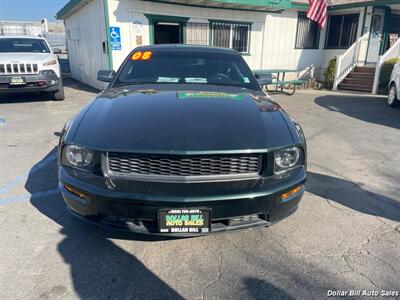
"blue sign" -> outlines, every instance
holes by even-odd
[[[110,34],[110,38],[111,50],[121,50],[121,42],[120,31],[120,27],[111,27],[109,28]]]

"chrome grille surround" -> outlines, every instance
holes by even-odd
[[[104,154],[102,160],[102,167],[104,176],[112,178],[119,178],[143,181],[166,182],[199,182],[218,181],[241,180],[254,179],[259,178],[262,169],[263,155],[259,153],[231,154],[187,155],[163,154],[139,154],[110,152]]]
[[[9,63],[0,63],[0,75],[20,75],[37,74],[39,73],[38,64],[34,63],[23,63],[11,62]]]

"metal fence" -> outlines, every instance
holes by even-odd
[[[0,24],[0,35],[27,35],[36,36],[40,34],[41,34],[42,30],[41,26],[37,26],[33,24],[11,24],[4,23]]]
[[[65,54],[67,51],[66,37],[65,33],[49,32],[43,32],[42,36],[46,39],[52,48],[60,48]]]

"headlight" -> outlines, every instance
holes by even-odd
[[[283,149],[276,151],[274,160],[275,162],[275,166],[274,170],[276,174],[277,173],[290,169],[294,167],[299,163],[301,151],[298,147],[292,147]]]
[[[65,165],[79,168],[84,169],[92,169],[93,165],[93,150],[87,149],[83,147],[75,145],[66,145],[63,150],[63,156],[62,163]]]
[[[46,66],[53,65],[57,64],[57,60],[55,59],[48,61],[44,63],[43,62],[43,66]]]

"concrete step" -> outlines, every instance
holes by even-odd
[[[368,86],[372,86],[373,84],[373,79],[357,78],[350,78],[346,77],[343,81],[342,83],[348,84],[363,85]]]
[[[354,72],[350,72],[346,78],[350,78],[363,79],[372,79],[373,81],[374,77],[374,74],[372,73],[364,73]]]
[[[365,67],[357,66],[354,68],[354,72],[359,73],[370,73],[374,74],[375,72],[375,68],[373,67]]]
[[[341,90],[346,90],[359,91],[368,92],[372,92],[372,85],[370,86],[359,85],[355,84],[342,83],[337,87]]]

